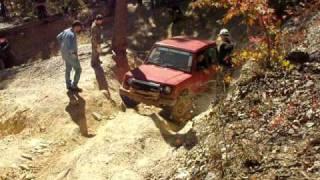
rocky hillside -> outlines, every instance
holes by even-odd
[[[260,69],[258,64],[250,62],[243,66],[240,78],[236,79],[228,90],[226,98],[222,100],[210,110],[201,116],[193,120],[195,124],[193,129],[196,133],[199,143],[189,151],[184,151],[184,147],[179,149],[170,157],[158,165],[153,171],[162,173],[149,174],[156,179],[204,179],[208,180],[215,179],[320,179],[320,142],[319,125],[320,111],[319,107],[320,103],[319,83],[320,79],[319,73],[320,69],[319,49],[320,41],[319,29],[320,21],[320,13],[316,13],[310,18],[298,17],[301,19],[289,21],[285,29],[290,35],[285,38],[299,37],[295,44],[283,44],[290,47],[289,51],[299,50],[309,53],[308,58],[301,61],[290,71],[285,71],[278,66],[267,70]],[[165,166],[176,167],[169,170]],[[304,24],[300,22],[304,19]]]

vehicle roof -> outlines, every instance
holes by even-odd
[[[180,36],[179,36],[163,40],[156,43],[156,45],[170,47],[182,50],[193,53],[196,53],[211,45],[215,45],[215,42],[210,40],[204,40],[196,38]]]

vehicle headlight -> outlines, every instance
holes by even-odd
[[[172,88],[170,86],[166,86],[163,88],[163,92],[166,94],[171,94],[172,92]]]
[[[127,85],[132,85],[133,81],[133,78],[128,78],[127,83],[129,84]]]

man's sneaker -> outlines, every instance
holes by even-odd
[[[76,86],[73,87],[72,86],[70,90],[76,92],[82,92],[82,89]]]
[[[96,68],[94,67],[99,67],[103,62],[99,60],[98,62],[92,63],[91,62],[91,67]]]
[[[96,67],[100,66],[100,64],[94,63],[95,64],[91,64],[92,69],[93,68],[97,68]]]

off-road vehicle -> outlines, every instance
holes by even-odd
[[[180,121],[184,121],[192,117],[193,97],[206,89],[208,83],[217,71],[218,64],[217,59],[217,49],[214,41],[204,40],[186,37],[175,37],[173,38],[164,40],[156,43],[150,52],[144,63],[138,67],[130,71],[125,74],[120,92],[123,102],[127,106],[125,107],[133,108],[140,103],[157,106],[168,110],[173,120]]]

